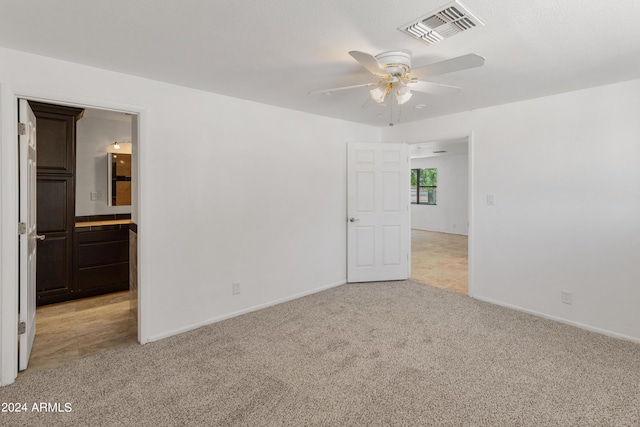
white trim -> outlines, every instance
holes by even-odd
[[[0,84],[0,123],[1,127],[0,142],[0,239],[1,243],[0,252],[0,385],[6,385],[14,382],[17,375],[18,353],[17,333],[18,323],[18,236],[16,228],[18,221],[18,144],[17,125],[11,125],[17,122],[17,104],[15,94],[7,84]]]
[[[428,229],[424,229],[416,227],[411,227],[411,230],[424,231],[431,231],[437,233],[453,235],[460,236],[468,236],[468,234],[452,232],[453,231],[444,231]],[[427,205],[418,205],[421,206],[429,206]]]
[[[147,169],[146,164],[148,163],[142,161],[147,145],[147,136],[149,132],[146,108],[142,107],[132,111],[137,112],[137,145],[136,149],[137,175],[138,184],[136,193],[137,197],[137,203],[136,207],[137,215],[136,227],[137,241],[137,269],[138,275],[137,279],[138,305],[137,309],[138,321],[138,341],[142,344],[149,343],[151,295],[151,283],[145,282],[146,273],[150,262],[148,262],[148,253],[144,250],[145,244],[145,225],[148,224],[147,215],[147,211],[142,207],[147,197],[147,193],[142,189],[151,187],[147,184],[148,174],[145,173]]]
[[[148,342],[149,318],[150,284],[145,283],[147,267],[147,257],[144,251],[144,225],[146,221],[146,212],[142,207],[145,197],[146,179],[146,163],[141,161],[147,142],[146,137],[148,133],[145,106],[127,104],[104,99],[54,91],[28,86],[0,83],[0,123],[2,127],[0,135],[0,175],[2,179],[0,186],[0,235],[2,242],[0,248],[0,386],[12,384],[17,376],[17,358],[18,262],[18,236],[16,230],[18,219],[17,139],[17,98],[23,98],[65,105],[88,107],[127,112],[138,114],[138,192],[138,220],[143,226],[138,228],[138,290],[139,294],[138,303],[139,340],[141,344]]]
[[[517,311],[522,312],[568,325],[592,332],[597,333],[614,338],[621,339],[640,344],[640,339],[593,326],[559,317],[528,309],[518,306],[483,297],[472,297],[475,299],[492,304],[500,306]]]
[[[149,342],[157,341],[166,338],[203,327],[215,323],[235,317],[252,312],[293,300],[339,286],[343,285],[347,283],[346,279],[313,289],[268,302],[260,304],[244,309],[223,315],[214,317],[203,321],[156,335],[149,338]]]
[[[475,192],[474,187],[474,165],[475,153],[474,132],[470,131],[467,137],[468,141],[468,216],[468,227],[467,231],[468,241],[467,247],[468,265],[467,278],[468,276],[468,289],[467,293],[469,297],[475,297],[475,290],[473,277],[474,267],[473,268],[474,254],[474,238],[475,222],[473,196]]]

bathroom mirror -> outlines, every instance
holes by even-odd
[[[131,154],[108,153],[108,181],[109,185],[108,192],[108,206],[124,206],[131,205]]]

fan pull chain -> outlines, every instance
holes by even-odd
[[[390,98],[389,102],[390,106],[390,120],[389,125],[390,127],[394,126],[393,121],[393,115],[394,95],[393,86],[391,86],[390,91]]]
[[[390,120],[389,125],[390,127],[394,126],[393,113],[393,105],[396,104],[398,105],[398,117],[396,121],[397,123],[401,123],[402,115],[402,106],[399,102],[398,104],[398,99],[397,95],[393,89],[392,85],[390,92]]]

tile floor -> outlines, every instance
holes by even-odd
[[[65,362],[101,352],[118,346],[137,342],[137,330],[136,319],[130,309],[130,291],[125,291],[105,295],[38,307],[36,311],[36,334],[28,368],[23,374],[32,372],[61,364]]]
[[[412,229],[412,278],[419,282],[442,288],[447,290],[464,294],[468,293],[468,236]]]

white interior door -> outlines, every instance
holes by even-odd
[[[407,279],[410,275],[410,219],[409,214],[410,192],[408,148],[407,144],[383,143],[348,143],[348,243],[347,278],[348,282],[399,280]]]
[[[19,214],[20,226],[24,228],[20,231],[19,248],[19,257],[20,261],[19,278],[20,289],[19,296],[19,320],[21,329],[19,337],[19,370],[26,370],[35,336],[36,288],[36,240],[44,236],[37,236],[36,224],[36,118],[27,101],[20,99],[19,104],[19,120],[24,126],[24,132],[20,132],[19,139],[19,197],[20,201]]]

